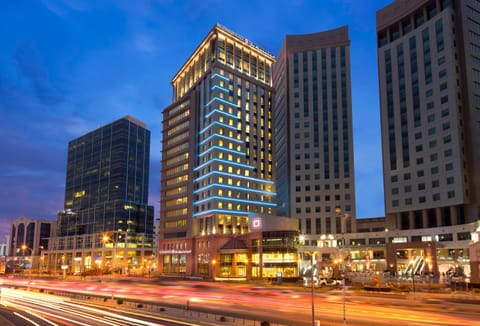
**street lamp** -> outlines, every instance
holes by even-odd
[[[415,281],[414,264],[414,260],[413,257],[410,261],[410,263],[412,266],[412,270],[411,274],[412,278],[412,283],[413,293],[415,296]]]
[[[23,252],[23,256],[25,257],[25,250],[30,250],[30,262],[29,273],[28,290],[30,290],[30,285],[32,274],[31,276],[32,271],[33,261],[33,253],[34,255],[33,249],[28,247],[26,244],[22,244],[21,248]]]
[[[346,221],[349,216],[348,214],[342,214],[342,211],[338,206],[335,210],[336,214],[340,216],[341,222],[342,244],[341,254],[342,252],[342,284],[343,290],[342,288],[343,298],[343,324],[346,325],[346,308],[345,287],[345,276],[346,272],[345,259],[345,237]]]
[[[216,276],[216,261],[214,258],[211,262],[212,266],[212,279],[215,280]]]
[[[318,251],[311,251],[313,252],[308,251],[304,251],[305,254],[311,257],[311,299],[312,319],[312,326],[315,326],[314,298],[314,261],[315,257],[318,253]]]

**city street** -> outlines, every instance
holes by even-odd
[[[216,324],[212,319],[226,317],[220,324],[237,323],[247,325],[251,322],[267,321],[283,325],[311,325],[311,290],[293,286],[257,286],[245,284],[230,284],[195,281],[165,281],[153,280],[115,281],[111,279],[81,281],[35,280],[28,284],[28,280],[19,278],[3,279],[2,302],[6,301],[17,308],[32,309],[28,302],[35,300],[47,300],[38,290],[51,293],[69,291],[83,296],[90,295],[84,304],[78,300],[67,303],[61,302],[62,311],[67,304],[69,311],[75,307],[75,314],[67,312],[73,324],[89,324],[84,318],[102,318],[107,325],[114,318],[99,311],[113,308],[122,309],[122,316],[132,308],[137,312],[142,311],[142,320],[148,323],[165,324],[165,320],[149,318],[144,319],[146,312],[156,313],[152,316],[169,316],[178,321],[192,321],[199,325],[209,325]],[[471,294],[460,293],[448,294],[411,293],[407,294],[384,294],[353,291],[347,291],[345,296],[346,320],[349,325],[477,325],[480,318],[478,303]],[[315,319],[320,321],[322,325],[339,325],[343,323],[343,294],[340,288],[319,288],[315,293]],[[30,286],[35,292],[21,290],[15,291],[15,296],[11,295],[6,285],[14,286],[18,288]],[[96,295],[95,309],[84,307],[92,302]],[[51,309],[56,309],[52,303],[57,301],[49,299],[47,306]],[[34,301],[35,308],[42,306],[38,301]],[[160,307],[165,307],[163,312],[159,315]],[[116,303],[120,298],[124,304]],[[142,305],[143,309],[138,309],[138,304]],[[30,299],[25,300],[24,295]]]

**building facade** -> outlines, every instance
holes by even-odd
[[[297,217],[300,222],[300,232],[303,236],[305,245],[316,246],[319,234],[338,234],[342,233],[341,222],[342,216],[349,215],[346,225],[346,231],[351,232],[355,230],[355,199],[350,64],[348,28],[344,26],[333,30],[310,34],[286,36],[273,69],[273,84],[275,89],[274,106],[274,132],[277,198],[278,205],[277,214]]]
[[[56,222],[52,220],[29,219],[23,215],[12,222],[12,227],[10,236],[8,237],[10,242],[8,245],[9,251],[7,255],[5,270],[7,273],[12,272],[16,272],[28,270],[30,272],[38,272],[45,271],[46,267],[44,259],[44,252],[49,250],[49,239],[55,231],[56,226]]]
[[[478,220],[480,215],[480,124],[480,87],[476,87],[480,80],[480,37],[480,4],[476,1],[453,1],[449,0],[435,1],[403,1],[397,1],[377,12],[378,61],[379,73],[382,140],[386,214],[395,218],[400,229],[427,228],[463,224]]]
[[[275,209],[275,198],[272,132],[272,96],[271,67],[275,58],[241,36],[217,24],[212,29],[172,79],[173,93],[173,103],[163,111],[163,125],[160,215],[159,270],[163,273],[203,274],[207,272],[191,262],[205,261],[205,257],[196,256],[194,248],[194,237],[206,237],[220,234],[232,236],[248,232],[249,214],[273,214]]]
[[[430,0],[414,1],[398,0],[377,12],[377,36],[383,159],[386,217],[390,225],[389,231],[403,234],[388,240],[386,244],[386,267],[394,274],[401,270],[406,270],[411,274],[432,273],[436,275],[470,270],[468,243],[472,243],[472,236],[477,229],[480,215],[480,150],[480,104],[479,100],[480,56],[480,4],[476,1]]]
[[[136,273],[143,272],[153,262],[153,207],[148,204],[150,141],[150,132],[143,123],[130,116],[127,116],[88,133],[70,142],[68,148],[68,154],[64,210],[58,214],[57,229],[55,236],[50,239],[49,258],[49,268],[58,272],[61,268],[77,274],[92,271],[125,273],[129,272]]]

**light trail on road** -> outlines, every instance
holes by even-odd
[[[75,325],[84,326],[98,325],[119,326],[130,326],[134,325],[139,326],[180,325],[199,326],[198,324],[180,321],[169,318],[163,318],[150,314],[136,314],[132,312],[127,312],[116,309],[116,313],[111,311],[105,307],[93,307],[88,304],[83,304],[77,300],[73,300],[48,294],[7,288],[3,288],[1,294],[1,301],[2,305],[20,310],[43,320],[50,325],[55,326],[71,326]],[[21,317],[27,320],[30,318],[22,314]],[[38,325],[38,323],[32,322],[32,325]]]

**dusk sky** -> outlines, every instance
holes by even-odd
[[[220,23],[276,56],[286,34],[314,33],[348,25],[350,38],[357,218],[384,216],[381,143],[375,29],[375,12],[393,1],[389,0],[302,0],[254,1],[194,0],[186,1],[164,0],[107,1],[87,0],[0,1],[0,243],[10,231],[11,222],[22,215],[32,219],[54,219],[63,206],[68,142],[92,130],[129,114],[146,123],[151,133],[150,204],[155,206],[155,218],[158,218],[162,111],[172,100],[171,78],[215,24]]]

